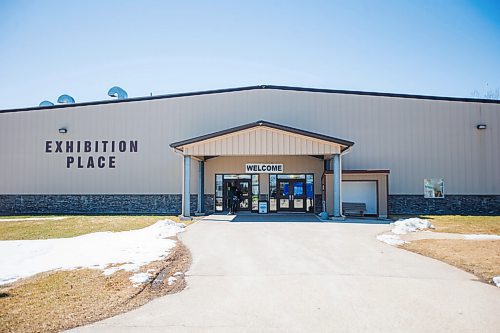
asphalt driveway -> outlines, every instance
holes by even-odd
[[[75,330],[79,332],[363,332],[445,332],[497,332],[500,325],[500,289],[478,281],[474,276],[435,260],[392,247],[376,240],[375,235],[391,228],[386,225],[323,223],[244,223],[204,221],[191,225],[181,238],[192,252],[193,264],[187,275],[188,287],[180,293],[157,299],[136,310]]]

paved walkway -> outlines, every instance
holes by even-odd
[[[460,240],[471,239],[482,240],[480,239],[487,240],[500,240],[500,235],[492,235],[484,234],[480,235],[474,234],[469,234],[447,233],[428,231],[420,231],[418,232],[414,232],[406,234],[400,235],[399,234],[400,238],[406,241],[410,241],[430,239],[441,239],[439,240],[448,239],[456,239]]]
[[[267,214],[245,213],[238,213],[237,215],[215,214],[208,216],[204,218],[205,221],[220,222],[322,222],[319,217],[314,214],[303,214],[305,213],[297,214],[292,213],[286,214],[281,213],[277,214]]]
[[[472,275],[438,261],[393,247],[375,240],[376,235],[391,228],[386,225],[323,223],[235,223],[210,221],[200,221],[189,227],[180,237],[192,251],[193,263],[187,277],[188,288],[180,293],[157,299],[136,310],[75,330],[79,332],[396,332],[497,332],[500,325],[500,289],[480,282]]]

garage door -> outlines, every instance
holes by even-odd
[[[378,213],[377,206],[378,208],[377,199],[377,181],[342,181],[342,202],[366,203],[366,214],[372,214],[377,215]]]

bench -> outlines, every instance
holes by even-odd
[[[365,203],[361,203],[343,202],[342,205],[342,210],[344,215],[353,215],[364,216],[364,215],[366,211],[366,205]]]

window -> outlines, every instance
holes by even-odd
[[[424,198],[444,198],[444,180],[441,178],[432,178],[428,179],[424,179]]]
[[[252,174],[252,211],[258,211],[259,191],[259,176],[258,174],[254,174],[253,176]]]
[[[269,192],[270,190],[269,197],[269,211],[273,211],[276,212],[277,210],[277,196],[276,189],[277,179],[277,175],[272,173],[269,177],[270,186],[269,187]]]

